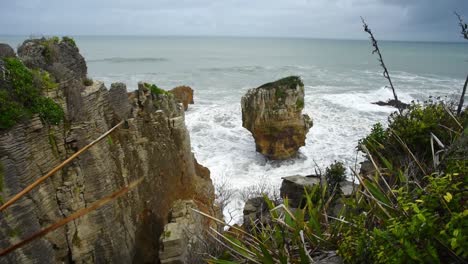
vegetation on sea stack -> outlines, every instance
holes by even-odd
[[[43,92],[51,89],[55,89],[58,85],[49,74],[50,73],[40,70],[29,70],[18,58],[4,58],[4,63],[6,74],[6,81],[3,87],[0,87],[0,119],[0,129],[8,129],[18,122],[29,118],[34,114],[38,114],[45,123],[52,124],[56,124],[60,123],[64,115],[63,109],[51,99],[43,96]]]

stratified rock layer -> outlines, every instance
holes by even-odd
[[[109,91],[102,82],[94,81],[93,85],[85,87],[81,81],[86,75],[86,66],[77,48],[63,42],[52,44],[53,54],[51,58],[45,58],[40,40],[25,41],[18,55],[30,65],[48,70],[55,79],[61,81],[59,87],[47,94],[65,108],[66,120],[59,126],[50,126],[42,123],[38,116],[18,124],[8,130],[0,131],[0,179],[2,183],[0,194],[4,200],[11,197],[77,151],[123,120],[124,124],[104,140],[94,146],[52,177],[41,184],[5,211],[0,214],[0,250],[5,248],[67,216],[120,189],[136,179],[144,178],[143,183],[129,193],[105,206],[84,216],[1,258],[0,263],[159,263],[160,237],[167,222],[170,209],[176,200],[191,200],[202,211],[208,211],[213,201],[214,193],[208,170],[197,163],[191,151],[190,140],[184,121],[184,112],[171,96],[153,94],[143,86],[128,95],[124,84],[114,84]]]
[[[300,147],[305,145],[305,139],[310,127],[312,127],[312,122],[309,116],[301,114],[304,107],[304,86],[300,78],[295,76],[291,76],[274,82],[265,84],[257,88],[251,89],[243,96],[241,101],[243,126],[251,132],[255,140],[257,151],[261,153],[270,159],[286,159],[295,155]]]
[[[187,110],[189,104],[194,104],[193,95],[193,90],[191,87],[187,86],[179,86],[168,91],[173,94],[177,100],[183,104],[184,108],[184,110]]]

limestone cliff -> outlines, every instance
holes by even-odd
[[[159,240],[174,202],[178,200],[192,200],[202,211],[208,211],[214,197],[214,193],[208,170],[197,163],[191,151],[190,140],[184,121],[184,112],[171,96],[154,94],[142,86],[136,91],[127,94],[125,84],[113,84],[109,90],[100,82],[96,81],[90,86],[82,85],[87,72],[84,60],[74,43],[63,41],[28,40],[18,50],[18,55],[28,67],[47,70],[59,84],[59,87],[45,93],[65,109],[65,121],[58,125],[47,125],[37,116],[19,123],[7,130],[0,131],[0,194],[4,200],[12,196],[122,120],[124,124],[103,141],[97,144],[66,167],[0,214],[0,248],[5,248],[109,194],[121,188],[131,181],[143,177],[145,181],[134,190],[109,204],[1,258],[0,263],[159,263]]]
[[[265,84],[257,88],[251,89],[243,96],[241,101],[243,126],[251,132],[255,140],[257,151],[271,159],[286,159],[295,155],[300,147],[305,145],[305,140],[307,132],[312,125],[311,119],[306,115],[302,115],[302,111],[304,107],[304,86],[300,78],[295,76],[291,76],[274,82]]]

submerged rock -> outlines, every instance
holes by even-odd
[[[300,147],[305,145],[305,139],[310,127],[312,127],[312,121],[308,115],[303,115],[302,111],[304,107],[304,86],[302,80],[296,76],[291,76],[274,82],[265,84],[257,88],[251,89],[243,96],[241,102],[243,127],[249,130],[252,134],[255,140],[256,146],[256,150],[264,155],[269,159],[280,160],[289,158],[295,155]]]
[[[14,50],[8,44],[0,43],[0,59],[11,57],[15,57],[16,56]]]
[[[168,91],[173,94],[174,94],[175,98],[183,104],[185,112],[188,108],[188,104],[194,104],[193,95],[193,90],[191,87],[187,86],[179,86]]]
[[[397,108],[405,109],[409,107],[409,104],[407,104],[398,100],[398,101],[391,99],[386,102],[382,101],[372,103],[381,106],[389,106]]]

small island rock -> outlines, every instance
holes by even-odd
[[[310,127],[312,127],[312,119],[307,115],[303,115],[302,111],[304,107],[304,86],[302,80],[296,76],[291,76],[271,83],[265,84],[257,88],[251,89],[243,96],[241,101],[242,109],[242,119],[243,127],[248,129],[252,134],[255,140],[256,146],[256,150],[270,159],[277,160],[287,159],[294,156],[300,147],[305,145],[305,139]]]

